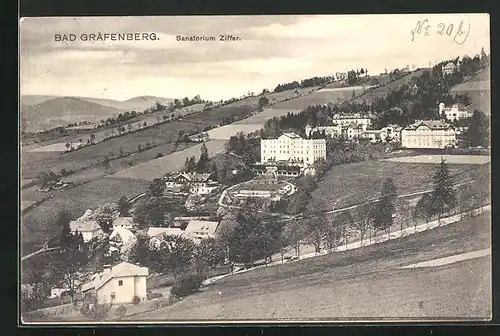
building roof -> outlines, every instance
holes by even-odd
[[[441,120],[424,120],[422,121],[418,121],[413,124],[406,127],[405,129],[408,130],[415,130],[421,126],[425,126],[432,130],[440,130],[453,128],[450,124],[446,123]]]
[[[456,64],[453,62],[449,62],[442,68],[445,69],[456,69]]]
[[[104,272],[95,273],[92,277],[91,281],[83,285],[81,290],[84,291],[91,289],[98,289],[106,283],[113,278],[119,277],[136,276],[149,276],[149,270],[147,267],[143,267],[126,262],[121,262],[111,268],[109,273]]]
[[[136,238],[134,234],[129,230],[123,227],[119,226],[118,226],[114,228],[109,238],[111,240],[117,236],[121,236],[120,237],[124,243],[129,241],[132,240],[136,240]]]
[[[182,235],[184,231],[179,228],[173,228],[153,227],[149,227],[147,234],[150,237],[154,237],[159,238],[164,235]]]
[[[192,173],[168,173],[164,175],[164,179],[169,180],[174,180],[180,177],[184,177],[187,180],[191,182],[207,182],[213,174],[209,173],[198,173],[194,172]]]
[[[196,233],[213,234],[215,233],[220,222],[214,221],[213,221],[191,220],[188,224],[185,230],[186,233]]]
[[[113,227],[118,226],[133,226],[134,222],[133,221],[133,217],[119,217],[115,219],[114,219],[112,223],[112,225]]]
[[[291,139],[301,139],[301,137],[295,133],[291,132],[292,133],[282,133],[284,134],[281,136],[285,136]]]
[[[96,221],[90,220],[88,221],[70,221],[69,225],[72,232],[78,231],[79,232],[93,232],[101,229],[99,225]]]

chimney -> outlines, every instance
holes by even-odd
[[[103,273],[106,274],[111,274],[111,265],[104,265],[103,268]]]

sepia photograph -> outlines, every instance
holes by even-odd
[[[20,194],[18,314],[23,325],[64,324],[112,324],[415,322],[491,321],[492,315],[491,208],[491,135],[490,16],[482,13],[424,14],[185,16],[22,17],[19,21],[19,190]]]

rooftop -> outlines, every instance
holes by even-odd
[[[421,126],[425,126],[433,130],[443,130],[452,128],[452,126],[451,125],[446,123],[441,120],[420,120],[411,125],[408,126],[404,129],[409,130],[415,130]]]
[[[91,289],[97,289],[103,286],[107,282],[113,278],[117,277],[138,276],[149,276],[149,270],[147,267],[143,267],[126,262],[122,262],[112,267],[106,271],[95,273],[92,277],[91,281],[83,285],[82,286],[82,292]]]
[[[214,234],[216,231],[219,224],[219,222],[215,221],[192,220],[191,220],[188,224],[185,230],[186,233],[199,233]]]

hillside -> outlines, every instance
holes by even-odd
[[[38,104],[52,99],[57,98],[57,96],[43,95],[21,95],[20,100],[20,105],[25,106],[30,106]]]
[[[471,100],[471,105],[468,109],[472,112],[476,109],[483,111],[487,114],[491,114],[491,94],[490,69],[488,68],[481,71],[468,80],[455,86],[450,89],[450,94],[468,94]]]
[[[418,69],[396,80],[391,82],[387,81],[389,79],[381,75],[379,81],[382,85],[370,91],[368,91],[364,94],[357,97],[353,102],[360,103],[366,100],[368,102],[378,97],[386,97],[389,92],[401,86],[410,82],[415,77],[419,76],[426,71],[429,71],[429,69]]]
[[[83,121],[96,121],[109,116],[115,116],[121,112],[115,108],[98,104],[77,98],[71,97],[57,97],[32,106],[21,106],[21,117],[26,119],[28,132],[32,131],[43,130],[65,125],[76,122]]]

